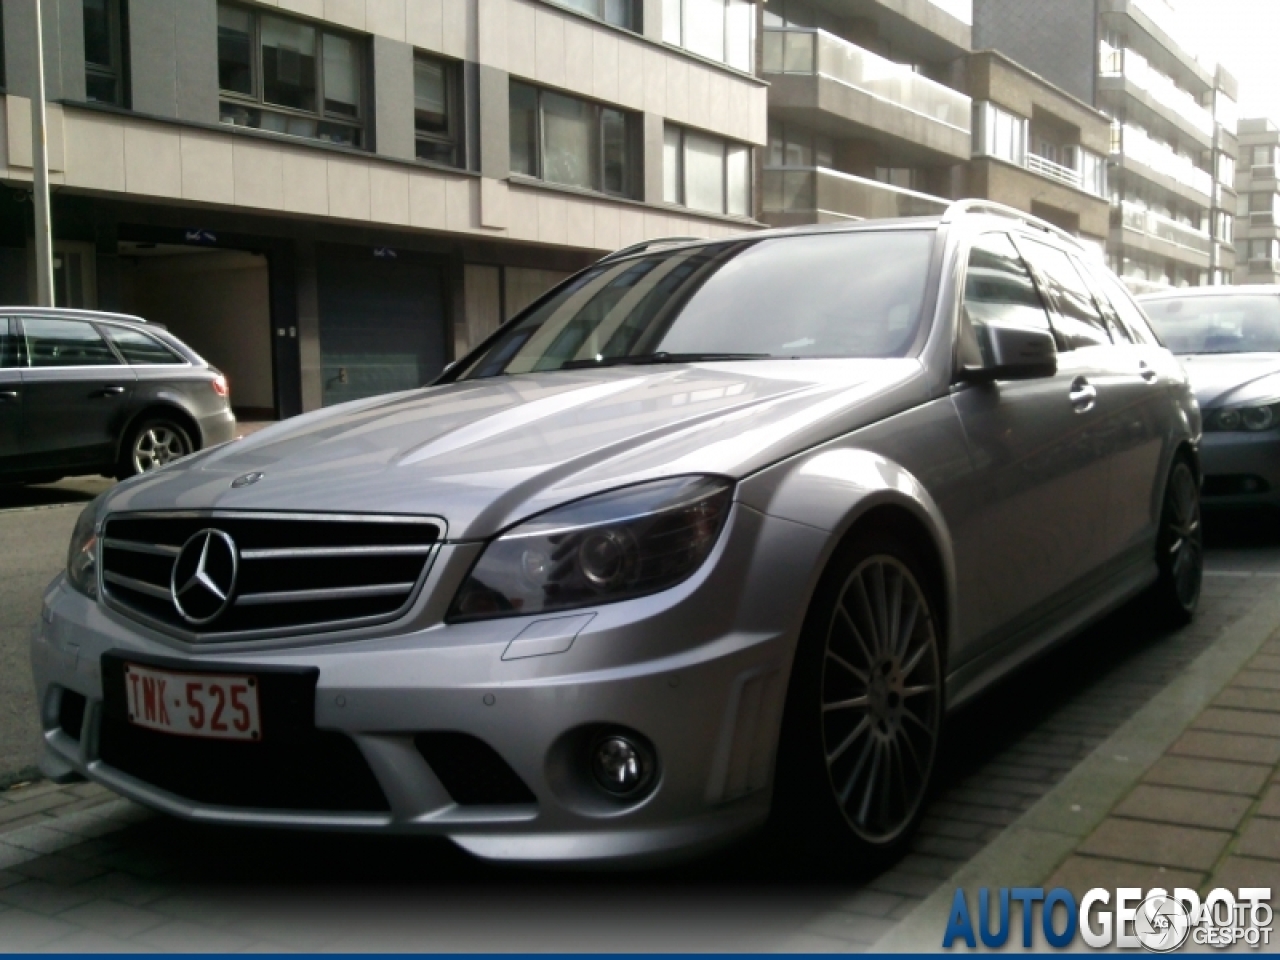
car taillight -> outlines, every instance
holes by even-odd
[[[215,393],[221,397],[225,397],[229,396],[229,387],[225,375],[218,374],[212,382],[212,386]]]

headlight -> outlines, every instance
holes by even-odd
[[[689,577],[706,559],[723,525],[731,498],[732,482],[718,477],[690,476],[645,483],[610,491],[559,507],[525,521],[489,544],[455,597],[448,618],[452,622],[539,613],[618,601],[663,591]]]
[[[1280,402],[1268,404],[1223,408],[1213,412],[1206,419],[1206,429],[1220,432],[1239,431],[1260,432],[1274,428],[1280,424]]]
[[[67,579],[74,588],[88,597],[96,599],[98,592],[97,561],[97,532],[96,521],[97,505],[96,501],[89,504],[81,513],[74,528],[68,550],[67,567]]]

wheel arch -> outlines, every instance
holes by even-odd
[[[118,463],[125,453],[125,449],[135,428],[146,419],[153,417],[167,417],[173,420],[187,432],[192,444],[192,453],[203,448],[203,435],[196,420],[178,404],[160,401],[153,401],[131,416],[121,431],[116,446],[116,459]]]

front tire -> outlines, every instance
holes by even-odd
[[[1203,574],[1203,540],[1198,479],[1187,459],[1179,457],[1171,469],[1166,487],[1156,545],[1158,578],[1151,591],[1151,605],[1156,616],[1167,625],[1179,628],[1192,620],[1198,605]]]
[[[785,849],[840,871],[877,869],[902,855],[918,823],[932,786],[943,720],[943,681],[940,624],[928,569],[906,542],[888,533],[875,532],[840,550],[829,566],[807,616],[790,685],[777,766],[773,830]]]
[[[186,430],[172,419],[161,417],[145,419],[132,428],[123,447],[116,477],[121,480],[150,471],[191,453],[193,449],[193,444]]]

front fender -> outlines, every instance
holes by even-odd
[[[833,552],[858,521],[879,507],[894,507],[905,511],[919,524],[931,541],[943,579],[947,647],[951,647],[956,618],[948,614],[956,609],[956,579],[952,541],[944,515],[924,485],[907,468],[867,449],[836,447],[811,452],[750,477],[740,485],[738,498],[760,512],[829,532],[824,551],[810,578],[808,598],[812,596]]]

